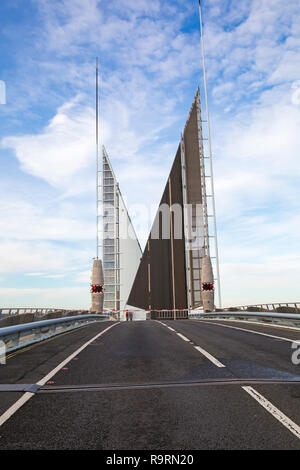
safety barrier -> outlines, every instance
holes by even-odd
[[[17,315],[27,313],[34,313],[37,317],[41,317],[49,313],[60,312],[67,313],[75,310],[65,309],[43,308],[35,308],[25,307],[23,308],[19,307],[15,308],[11,307],[6,307],[8,308],[0,308],[0,316],[6,316]]]
[[[175,320],[188,319],[188,310],[186,309],[182,309],[168,310],[165,309],[161,310],[151,310],[150,313],[150,317],[151,319],[160,320]]]
[[[250,305],[243,306],[231,307],[240,310],[245,310],[255,308],[259,309],[258,308],[264,309],[270,311],[275,311],[281,309],[282,309],[282,313],[284,313],[284,309],[288,309],[295,310],[294,314],[295,313],[300,313],[300,302],[291,302],[289,303],[270,303]]]
[[[92,322],[101,321],[108,321],[107,315],[92,314],[90,315],[81,315],[48,320],[43,320],[19,325],[0,328],[0,340],[4,342],[5,346],[7,352],[13,351],[33,343],[38,342],[56,335],[88,324]]]
[[[189,319],[218,319],[237,320],[254,321],[266,324],[278,324],[288,326],[292,326],[300,329],[300,314],[281,313],[257,312],[247,312],[243,311],[233,312],[212,312],[208,313],[200,312],[193,312],[189,311]]]

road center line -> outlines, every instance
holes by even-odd
[[[253,387],[249,386],[242,386],[242,389],[246,391],[250,395],[262,406],[280,422],[284,426],[291,432],[300,440],[300,427],[289,418],[285,415],[262,395],[256,391]]]
[[[215,358],[209,353],[200,347],[199,346],[195,346],[193,347],[197,350],[213,363],[218,367],[227,367]]]
[[[102,335],[110,329],[119,323],[115,323],[104,330],[99,333],[79,348],[66,359],[62,362],[55,368],[37,383],[37,385],[43,386],[46,382],[56,374],[66,364],[70,361],[75,357],[92,342]],[[25,403],[35,394],[27,391],[22,397],[18,400],[0,416],[0,427]]]
[[[216,323],[209,321],[197,320],[198,322],[215,325],[220,326],[225,328],[229,328],[247,332],[250,333],[261,335],[285,341],[292,342],[292,343],[296,341],[297,340],[293,339],[282,337],[277,336],[253,330],[249,330],[244,328],[235,327],[235,326],[224,325],[220,323]]]
[[[208,359],[215,365],[218,367],[227,367],[219,361],[209,353],[200,347],[198,346],[194,346],[194,348]],[[158,322],[160,323],[173,331],[182,339],[187,342],[191,343],[191,340],[190,340],[183,335],[162,322]]]
[[[187,342],[190,342],[190,340],[180,333],[177,332],[177,335],[182,339]]]

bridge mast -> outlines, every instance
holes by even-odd
[[[99,244],[98,239],[98,211],[99,207],[98,192],[98,163],[99,159],[98,140],[98,57],[96,57],[96,259],[98,259]]]
[[[98,142],[99,138],[98,127],[98,56],[96,59],[96,257],[93,262],[92,274],[91,279],[91,299],[92,305],[91,310],[97,313],[102,313],[103,309],[104,293],[104,283],[102,262],[101,259],[98,259],[99,249],[98,218],[99,218],[99,193],[98,189],[99,185],[99,176],[98,178],[99,172],[98,168],[99,166],[99,155]]]
[[[217,276],[218,292],[219,306],[221,309],[221,299],[220,280],[219,265],[218,248],[217,239],[216,216],[215,205],[214,188],[213,173],[212,158],[211,141],[210,124],[208,104],[207,89],[206,71],[205,62],[204,41],[203,34],[202,17],[200,0],[198,0],[199,6],[199,14],[200,28],[201,42],[202,58],[202,62],[204,82],[205,101],[206,111],[207,126],[208,138],[208,148],[210,168],[211,191],[212,207],[212,214],[214,229],[215,248],[216,264]],[[209,253],[207,250],[207,254],[209,258]],[[207,243],[208,245],[208,238]]]

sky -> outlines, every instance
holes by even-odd
[[[0,5],[0,204],[0,307],[35,307],[90,308],[90,272],[95,250],[95,57],[99,56],[99,113],[100,145],[104,144],[143,249],[154,215],[144,224],[138,217],[137,204],[155,208],[159,203],[196,90],[200,86],[204,116],[203,77],[197,0],[84,0],[1,0]],[[222,303],[224,307],[259,303],[300,301],[299,182],[300,114],[300,12],[298,0],[283,2],[279,0],[202,0],[209,111],[210,116]]]

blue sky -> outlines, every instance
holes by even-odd
[[[0,290],[1,306],[89,307],[89,272],[94,254],[94,158],[94,109],[95,57],[100,56],[100,139],[105,145],[142,246],[145,242],[151,221],[143,227],[134,208],[136,203],[155,207],[160,199],[196,89],[200,84],[204,114],[203,86],[197,1],[139,0],[85,1],[72,0],[4,0],[0,3],[1,31],[0,79],[6,84],[6,104],[0,104]],[[298,0],[283,3],[279,0],[250,0],[236,1],[202,0],[213,157],[222,296],[224,305],[272,302],[291,302],[300,300],[299,196],[300,100],[299,64],[300,54],[300,17]]]

